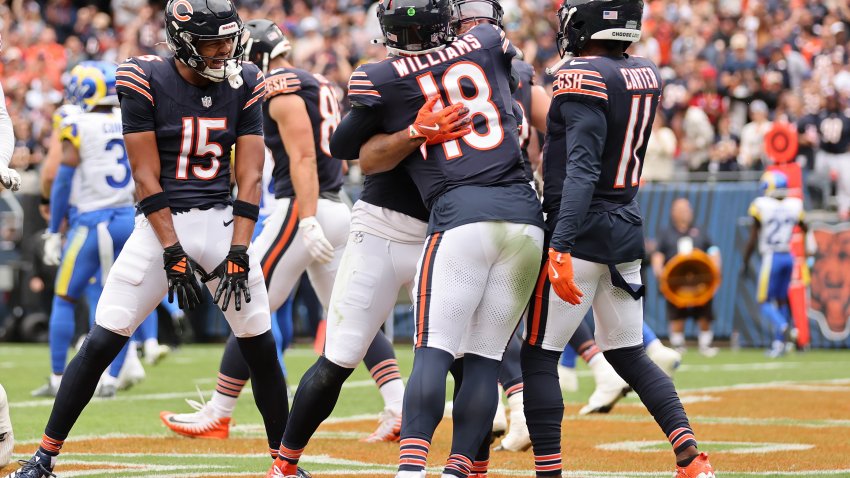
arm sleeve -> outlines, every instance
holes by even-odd
[[[331,153],[333,157],[342,160],[353,160],[359,158],[361,146],[376,134],[383,132],[382,127],[382,118],[380,112],[373,108],[359,106],[353,108],[349,114],[344,117],[332,135],[330,142]]]
[[[49,232],[54,233],[58,233],[62,222],[68,213],[69,203],[72,186],[72,181],[76,168],[65,164],[60,164],[55,179],[52,184],[50,210],[50,221],[48,227]]]
[[[246,100],[242,110],[240,113],[236,132],[237,136],[252,135],[263,135],[263,120],[262,105],[266,92],[266,84],[265,79],[261,71],[255,67],[242,72],[246,83],[243,87],[247,90]]]
[[[12,122],[6,107],[5,97],[1,85],[0,87],[0,167],[8,167],[12,157],[15,143],[14,132]]]
[[[561,102],[560,111],[565,121],[566,128],[567,172],[563,187],[558,223],[555,229],[551,242],[551,247],[560,252],[571,252],[582,222],[586,214],[593,196],[595,185],[601,173],[601,159],[607,134],[607,124],[604,111],[600,106],[581,102]]]

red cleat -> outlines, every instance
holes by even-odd
[[[676,474],[676,478],[716,478],[713,467],[709,462],[707,453],[701,453],[685,468],[677,466]]]

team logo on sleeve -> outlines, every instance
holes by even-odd
[[[189,21],[193,12],[193,8],[191,4],[188,0],[179,0],[173,3],[172,9],[172,13],[175,19],[182,22]],[[183,7],[184,12],[182,14],[180,11],[180,7]]]

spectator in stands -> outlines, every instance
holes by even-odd
[[[656,114],[653,126],[652,134],[648,141],[644,167],[641,178],[646,181],[668,181],[673,179],[675,156],[677,149],[677,141],[675,133],[670,128],[666,126],[666,121],[663,114]]]
[[[738,162],[743,168],[758,170],[764,169],[768,165],[768,161],[765,154],[764,143],[764,135],[769,131],[772,126],[772,122],[768,119],[768,108],[765,102],[761,100],[754,100],[750,106],[750,116],[753,120],[746,124],[741,131],[739,156]]]

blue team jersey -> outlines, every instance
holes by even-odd
[[[595,262],[618,263],[640,258],[644,253],[641,214],[635,199],[638,189],[647,145],[661,93],[661,80],[657,67],[645,58],[625,56],[621,57],[578,57],[568,62],[558,71],[553,85],[554,93],[548,117],[548,127],[544,152],[544,211],[551,215],[560,215],[553,239],[553,247],[560,251],[573,251],[574,256]],[[570,188],[571,181],[575,185],[593,183],[585,198],[568,198],[569,205],[562,204],[562,194]],[[581,129],[587,137],[577,137],[569,128]]]
[[[330,138],[341,119],[338,100],[328,80],[320,75],[315,75],[303,70],[292,68],[280,68],[270,72],[266,80],[266,101],[263,108],[265,141],[266,145],[272,152],[275,163],[273,174],[276,198],[294,197],[295,193],[290,176],[289,160],[276,121],[269,116],[268,102],[277,95],[294,94],[300,97],[305,103],[312,127],[316,154],[316,163],[320,192],[337,192],[343,184],[342,163],[331,156],[329,145]]]
[[[513,69],[519,80],[516,89],[512,95],[521,108],[523,116],[521,124],[522,128],[519,136],[522,153],[522,163],[526,176],[530,181],[533,177],[533,173],[529,159],[527,149],[530,141],[531,127],[530,120],[532,97],[532,88],[535,83],[535,74],[533,66],[526,62],[515,58],[512,62]]]
[[[438,108],[462,101],[471,111],[474,131],[463,138],[424,148],[412,154],[402,163],[416,184],[425,204],[431,211],[430,232],[449,229],[466,223],[490,220],[499,220],[542,225],[539,208],[522,168],[517,126],[521,118],[515,117],[509,82],[511,61],[516,52],[501,30],[487,23],[475,27],[442,50],[422,55],[391,57],[376,63],[361,65],[352,75],[349,85],[349,96],[354,106],[374,109],[381,117],[383,132],[392,133],[405,129],[414,122],[418,111],[428,97],[439,94]]]
[[[428,222],[430,214],[424,205],[414,183],[403,167],[399,166],[389,171],[377,174],[365,175],[363,189],[360,199],[371,204],[405,214],[424,222]]]
[[[197,87],[184,80],[178,73],[174,57],[161,57],[148,55],[129,59],[118,67],[116,84],[121,105],[124,134],[148,131],[155,131],[161,169],[160,183],[174,212],[197,208],[207,208],[230,203],[230,157],[237,138],[244,135],[262,135],[262,100],[265,94],[264,76],[254,64],[242,63],[243,84],[234,90],[228,81],[210,83],[204,87]]]

